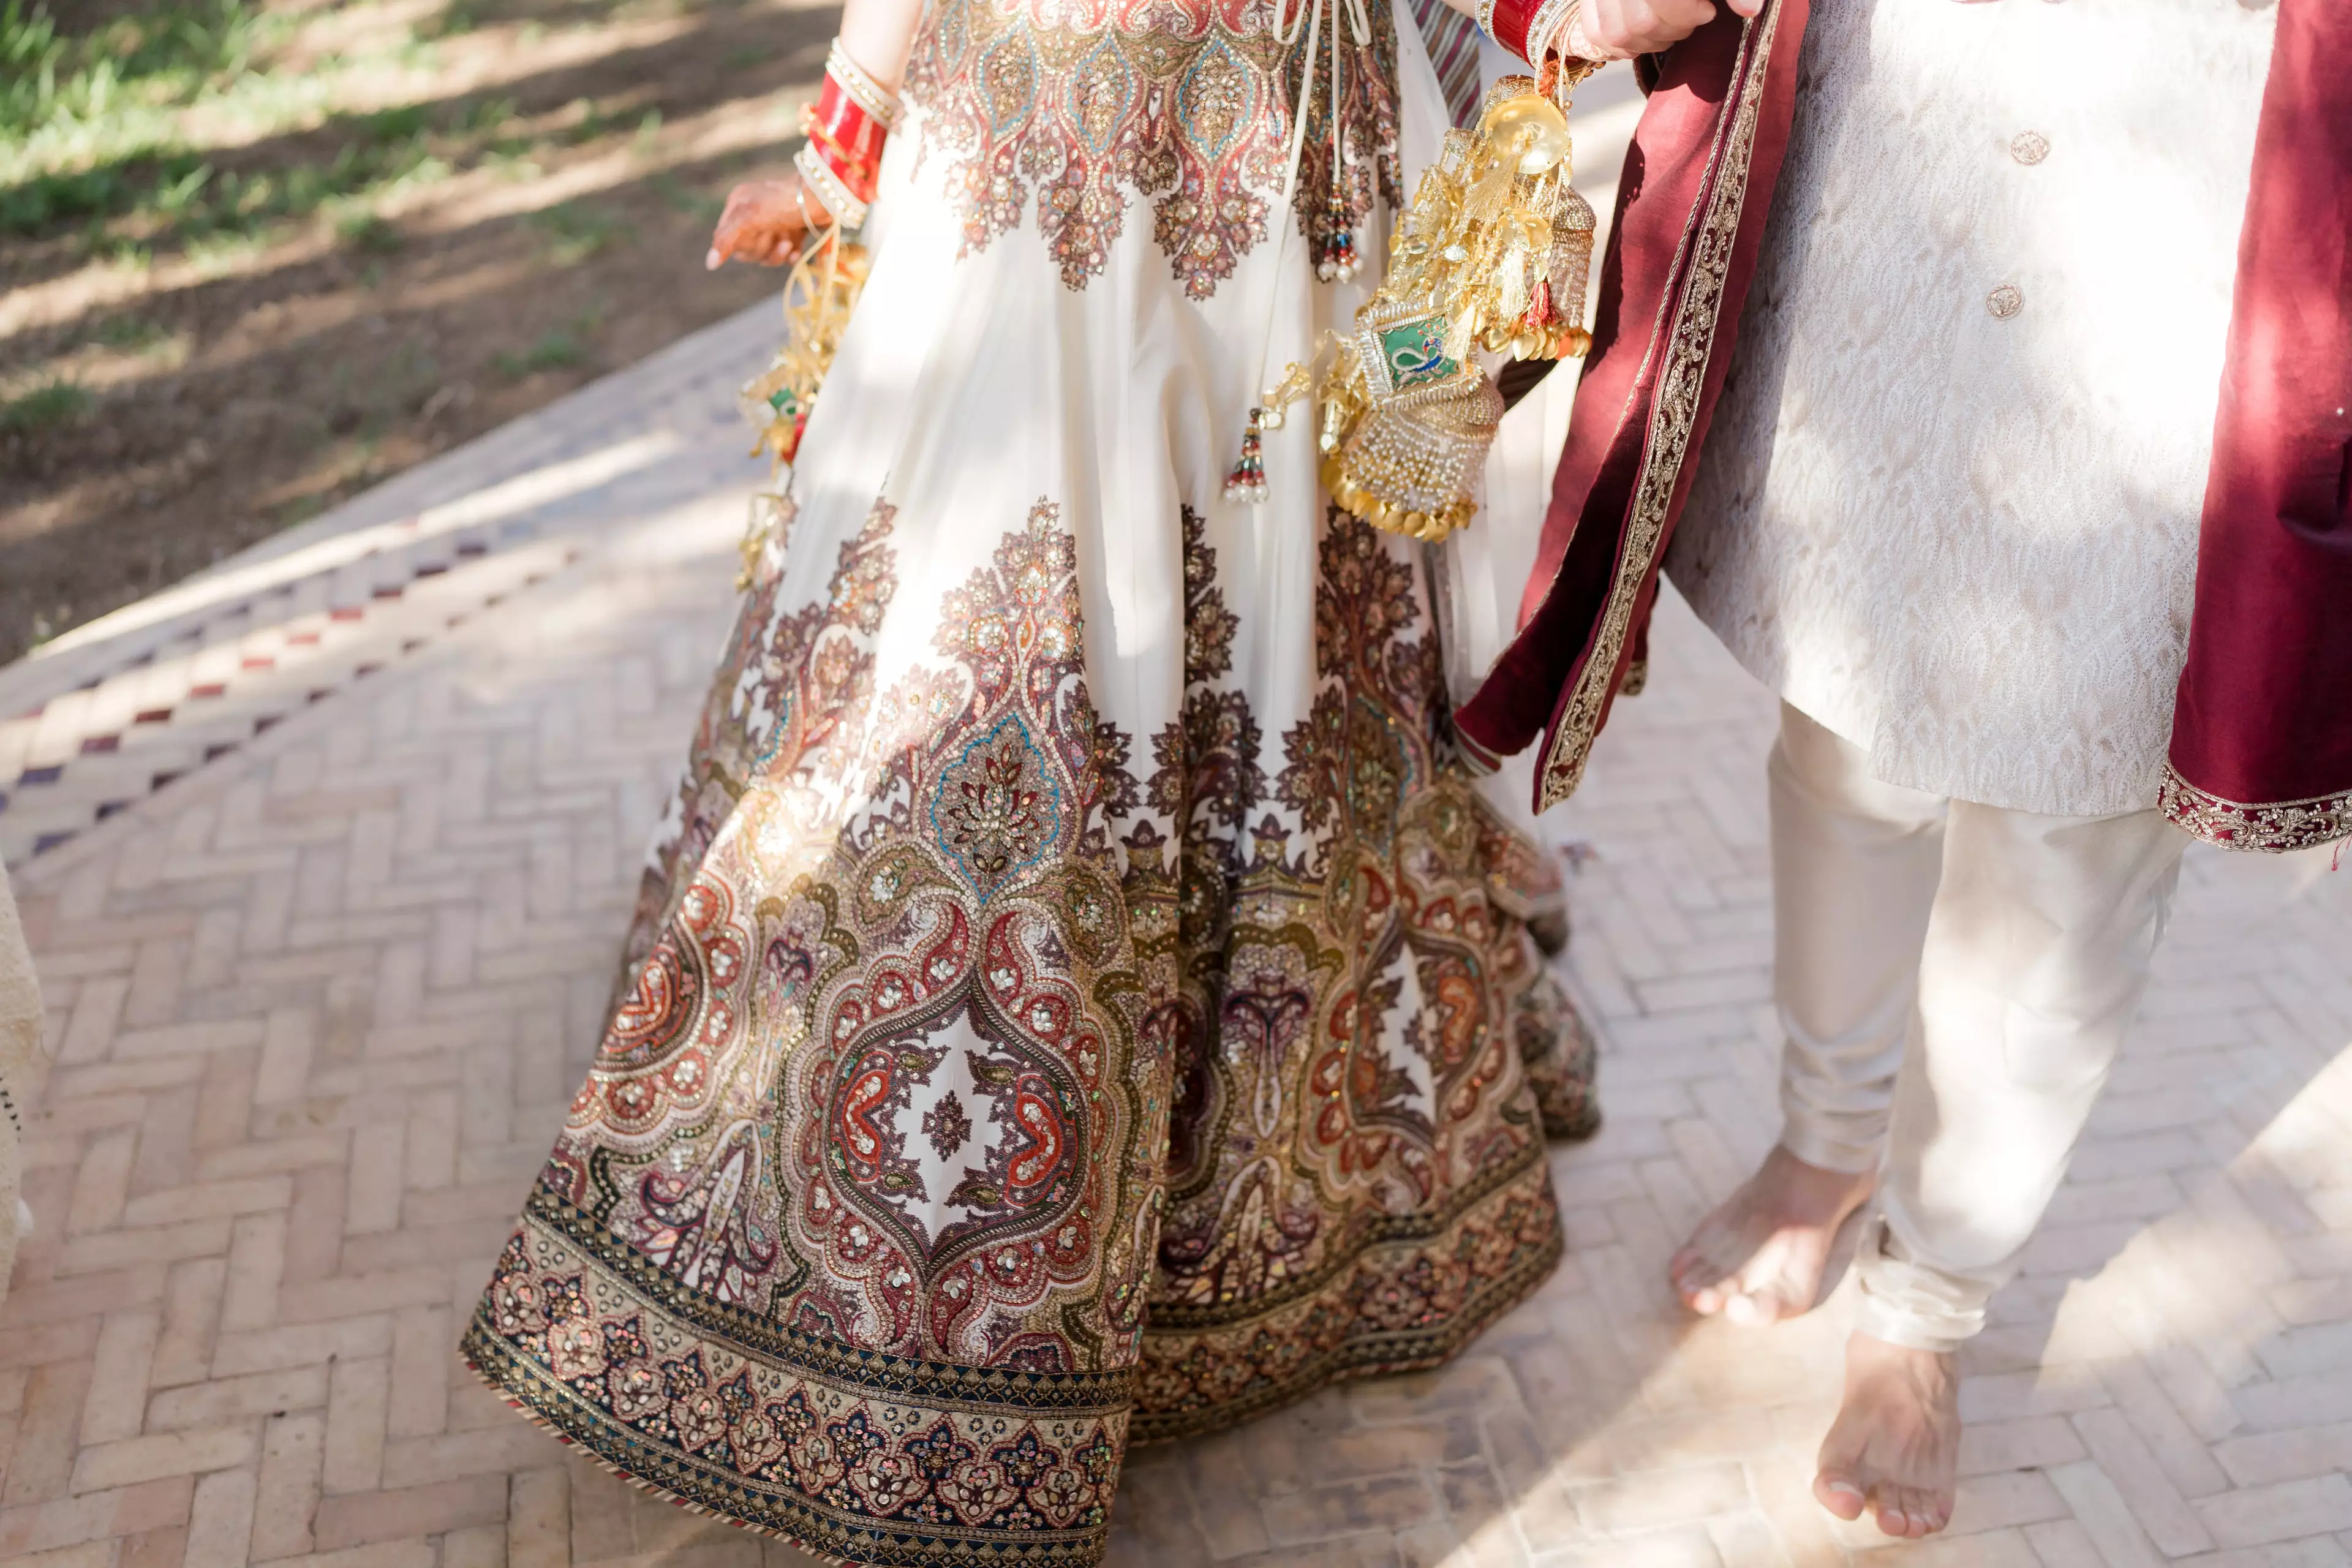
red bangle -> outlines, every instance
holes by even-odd
[[[871,201],[878,178],[878,154],[862,155],[845,144],[817,119],[814,108],[803,110],[803,128],[813,152],[860,201]]]
[[[832,170],[860,200],[870,201],[875,192],[881,153],[888,129],[862,104],[855,100],[828,70],[815,104],[803,110],[803,126]]]
[[[1495,0],[1487,17],[1487,30],[1496,42],[1515,57],[1534,65],[1541,63],[1531,58],[1528,52],[1528,27],[1541,4],[1541,0]]]

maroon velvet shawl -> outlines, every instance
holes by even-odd
[[[1594,330],[1518,630],[1478,691],[1455,713],[1457,733],[1473,763],[1487,766],[1546,734],[1535,790],[1538,811],[1571,794],[1644,626],[1659,569],[1726,369],[1790,130],[1808,0],[1769,0],[1753,20],[1726,11],[1657,59],[1652,90],[1623,169]]]
[[[2352,835],[2352,6],[2344,0],[2283,0],[2261,117],[2201,531],[2195,605],[2160,804],[2173,820],[2200,837],[2238,849],[2288,850]]]
[[[2162,805],[2189,830],[2233,847],[2283,849],[2352,834],[2352,5],[2344,0],[2284,0],[2262,116],[2201,542],[2196,605]],[[1659,571],[1728,361],[1790,129],[1807,0],[1773,0],[1753,22],[1727,12],[1657,59],[1657,80],[1625,165],[1589,356],[1516,637],[1455,720],[1465,752],[1485,766],[1544,737],[1534,792],[1538,811],[1571,795],[1620,684],[1638,655]]]

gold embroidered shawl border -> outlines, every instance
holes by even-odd
[[[2352,836],[2352,790],[2275,804],[2242,803],[2214,795],[2193,784],[2168,763],[2159,785],[2158,806],[2171,821],[2200,840],[2235,850],[2283,853],[2311,847]]]
[[[1769,0],[1759,15],[1743,25],[1742,47],[1750,58],[1734,79],[1748,83],[1711,154],[1711,194],[1696,235],[1696,251],[1668,342],[1618,563],[1594,643],[1554,729],[1543,764],[1538,810],[1549,809],[1575,793],[1601,723],[1642,588],[1653,573],[1699,407],[1733,249],[1744,209],[1756,132],[1782,0]],[[1676,265],[1689,253],[1693,237],[1686,234]]]

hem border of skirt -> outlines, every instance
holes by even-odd
[[[1554,1270],[1565,1254],[1565,1237],[1556,1226],[1538,1251],[1500,1277],[1475,1305],[1450,1320],[1433,1348],[1403,1355],[1356,1358],[1336,1355],[1328,1370],[1311,1379],[1267,1389],[1264,1394],[1163,1418],[1139,1411],[1130,1416],[1129,1448],[1213,1435],[1295,1404],[1342,1383],[1432,1370],[1452,1361],[1485,1332],[1496,1319],[1522,1303]]]
[[[503,1377],[478,1358],[474,1344],[478,1334],[504,1347],[503,1342],[483,1333],[478,1323],[471,1323],[460,1342],[460,1355],[467,1369],[523,1419],[565,1447],[577,1451],[597,1468],[642,1493],[751,1533],[779,1540],[836,1568],[867,1568],[858,1560],[841,1556],[788,1531],[730,1515],[625,1468],[520,1396]]]
[[[654,1478],[621,1455],[642,1452],[641,1467],[664,1462],[610,1423],[589,1419],[571,1426],[541,1394],[542,1374],[481,1318],[488,1304],[484,1298],[458,1346],[468,1370],[529,1422],[638,1490],[748,1531],[779,1539],[840,1568],[929,1568],[934,1564],[982,1561],[1086,1568],[1100,1563],[1108,1544],[1108,1509],[1100,1532],[1082,1540],[921,1542],[918,1541],[857,1542],[855,1556],[791,1526],[743,1517]],[[1545,1227],[1543,1240],[1438,1329],[1360,1342],[1360,1353],[1351,1357],[1344,1345],[1310,1376],[1285,1381],[1252,1396],[1154,1419],[1129,1406],[1125,1448],[1213,1434],[1294,1404],[1340,1383],[1433,1369],[1456,1357],[1498,1318],[1530,1297],[1557,1267],[1566,1247],[1540,1142],[1531,1165],[1555,1222]],[[1507,1177],[1480,1196],[1488,1202],[1506,1195],[1512,1184]],[[1425,1343],[1408,1349],[1398,1343],[1417,1338]],[[1479,1206],[1475,1199],[1458,1213]]]
[[[1210,1405],[1152,1411],[1137,1405],[1129,1416],[1128,1441],[1129,1447],[1215,1433],[1307,1397],[1339,1382],[1431,1369],[1451,1360],[1498,1316],[1521,1301],[1554,1270],[1565,1252],[1565,1237],[1549,1176],[1547,1146],[1540,1135],[1529,1147],[1528,1158],[1501,1166],[1490,1179],[1466,1194],[1433,1223],[1405,1226],[1360,1245],[1351,1256],[1359,1260],[1383,1242],[1429,1242],[1443,1237],[1484,1205],[1509,1204],[1531,1174],[1550,1217],[1541,1244],[1498,1274],[1459,1311],[1436,1327],[1357,1338],[1316,1359],[1315,1369],[1241,1396]],[[1196,1332],[1237,1327],[1281,1305],[1304,1305],[1320,1291],[1295,1291],[1270,1302],[1258,1302],[1246,1317],[1202,1313],[1177,1323],[1146,1321],[1144,1337],[1171,1329]]]

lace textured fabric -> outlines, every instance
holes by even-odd
[[[1972,5],[1816,0],[1794,132],[1732,365],[1667,565],[1675,584],[1748,669],[1819,722],[1868,751],[1880,778],[1949,796],[2057,815],[2102,815],[2155,805],[2186,643],[2197,539],[2242,209],[2274,13],[2203,0],[2078,0]]]

